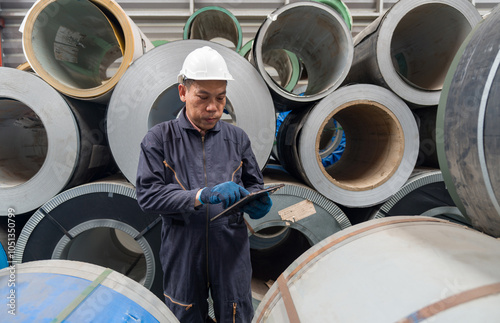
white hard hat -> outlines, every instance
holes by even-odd
[[[182,68],[178,76],[178,83],[182,83],[184,78],[196,80],[234,80],[228,70],[227,65],[223,57],[215,50],[208,46],[204,46],[195,50],[188,54],[184,61]]]

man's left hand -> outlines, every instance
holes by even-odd
[[[266,194],[266,195],[249,203],[242,208],[242,209],[245,213],[249,214],[250,218],[255,219],[259,219],[266,215],[270,210],[272,206],[272,201],[269,195],[269,193]]]

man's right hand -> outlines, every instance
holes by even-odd
[[[249,193],[246,189],[239,185],[231,181],[229,181],[217,185],[213,187],[205,187],[201,192],[200,197],[200,201],[204,204],[212,204],[223,203],[223,207],[226,208],[238,201],[243,197],[248,195]]]

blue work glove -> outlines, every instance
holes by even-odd
[[[272,201],[269,195],[269,193],[266,194],[266,195],[249,203],[242,208],[242,209],[245,213],[249,214],[250,218],[255,219],[259,219],[266,215],[270,210],[272,206]]]
[[[213,187],[205,187],[201,192],[199,197],[200,201],[204,204],[212,204],[223,203],[223,207],[226,208],[239,200],[250,193],[247,190],[241,186],[231,181],[229,181],[217,185]]]

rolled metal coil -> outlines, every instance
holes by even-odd
[[[274,99],[276,110],[285,111],[310,105],[318,101],[334,91],[344,80],[351,66],[353,55],[353,44],[350,32],[339,13],[327,5],[316,2],[295,2],[281,7],[270,14],[260,27],[255,38],[252,60],[268,86]],[[264,59],[266,53],[275,50],[287,50],[299,57],[304,68],[307,72],[307,86],[303,95],[285,89],[276,83],[266,70],[266,65]],[[299,81],[299,86],[304,86]]]
[[[477,9],[468,0],[402,0],[395,3],[387,12],[372,23],[354,38],[354,60],[345,84],[356,82],[376,84],[390,89],[406,101],[422,106],[430,106],[438,104],[446,74],[456,52],[473,27],[482,19]]]
[[[421,108],[413,110],[419,129],[420,144],[419,153],[416,164],[417,167],[422,167],[439,168],[436,139],[436,128],[437,110],[437,106],[431,106],[433,107]],[[441,132],[438,136],[442,136]]]
[[[339,13],[342,17],[350,30],[352,29],[353,21],[352,16],[349,9],[342,0],[314,0],[316,1],[327,5],[331,7]]]
[[[57,0],[40,0],[35,3],[26,16],[20,29],[23,33],[23,50],[26,57],[33,70],[52,86],[65,95],[77,98],[107,102],[112,90],[132,62],[148,50],[153,48],[152,44],[114,0],[89,0],[79,1]]]
[[[341,88],[323,99],[313,108],[301,111],[292,111],[285,119],[279,130],[277,139],[279,160],[285,169],[334,202],[349,207],[366,207],[376,205],[388,199],[402,187],[413,171],[419,148],[418,128],[410,109],[400,98],[388,90],[374,85],[358,84]],[[332,165],[325,168],[322,163],[319,152],[319,144],[325,126],[332,118],[340,123],[346,136],[346,147],[340,160]]]
[[[500,237],[500,177],[498,169],[498,163],[500,151],[500,136],[498,124],[500,120],[498,105],[500,98],[499,83],[500,50],[499,52],[500,36],[496,31],[500,26],[500,8],[498,5],[487,18],[473,30],[460,48],[448,73],[438,109],[437,130],[442,136],[438,142],[438,152],[439,164],[451,196],[461,211],[469,217],[474,228],[496,237]]]
[[[277,49],[266,52],[263,56],[263,63],[276,71],[272,78],[288,91],[293,91],[293,90],[299,81],[302,68],[299,60],[296,55],[289,51],[281,49]],[[252,39],[243,46],[239,52],[240,55],[252,62],[252,47],[255,39]],[[272,71],[268,72],[272,74]]]
[[[17,242],[14,261],[18,263],[49,259],[62,259],[83,261],[111,268],[137,281],[163,300],[162,270],[158,259],[160,240],[161,219],[158,215],[146,214],[137,205],[135,188],[124,180],[116,177],[83,185],[65,191],[50,200],[34,213],[23,228]]]
[[[427,217],[416,217],[412,216],[372,220],[343,230],[318,243],[302,255],[285,270],[267,293],[256,311],[253,322],[346,322],[415,322],[426,319],[436,322],[477,322],[500,319],[500,270],[500,241],[477,231],[443,220]],[[381,258],[381,252],[386,256]]]
[[[233,47],[237,52],[241,50],[243,36],[240,24],[237,18],[228,10],[222,7],[214,6],[210,6],[201,8],[193,13],[186,22],[183,32],[183,39],[198,39],[210,41],[216,41],[223,44],[222,40],[227,40],[232,44],[227,44],[227,47]]]
[[[295,259],[312,246],[331,235],[352,225],[338,206],[314,190],[299,182],[281,169],[268,165],[264,171],[264,185],[285,184],[285,186],[271,195],[273,206],[266,216],[257,220],[246,217],[250,229],[249,234],[253,274],[252,290],[254,306],[256,308],[269,286],[266,282],[276,280],[280,273],[288,267]]]
[[[97,265],[79,261],[59,260],[42,260],[15,265],[15,288],[9,286],[10,269],[5,269],[0,271],[1,292],[6,296],[13,295],[15,315],[9,315],[9,322],[34,322],[42,320],[50,320],[54,322],[114,322],[118,321],[163,322],[179,322],[165,304],[152,293],[135,281],[115,271]]]
[[[267,215],[263,218],[256,220],[247,217],[248,224],[252,227],[254,232],[250,232],[250,247],[254,249],[264,249],[272,247],[282,239],[275,240],[276,234],[270,234],[260,233],[258,231],[273,227],[288,229],[294,229],[303,234],[312,246],[332,234],[351,225],[347,218],[337,205],[309,187],[301,183],[281,170],[274,170],[271,168],[266,168],[264,174],[264,181],[266,186],[270,186],[283,183],[285,186],[271,195],[273,202],[273,206]],[[269,243],[265,243],[267,239]]]
[[[85,183],[106,170],[112,160],[103,127],[106,107],[98,104],[74,100],[61,96],[55,89],[38,77],[30,73],[11,68],[0,67],[0,157],[0,215],[6,215],[9,208],[14,209],[16,214],[23,214],[36,209],[63,190],[67,188]]]
[[[470,220],[461,214],[460,210],[456,207],[445,185],[441,171],[437,170],[417,168],[402,188],[372,214],[372,218],[376,219],[388,216],[415,215],[428,216],[435,217],[470,226]]]
[[[235,80],[227,82],[227,103],[226,108],[229,112],[229,121],[243,129],[249,136],[259,166],[263,169],[269,157],[275,137],[276,119],[272,99],[266,86],[260,75],[252,65],[236,52],[220,44],[202,40],[179,40],[162,45],[149,52],[135,62],[124,75],[114,91],[108,108],[107,121],[107,129],[111,150],[116,162],[123,173],[131,183],[135,183],[140,150],[140,143],[149,129],[158,123],[176,118],[184,105],[179,99],[178,90],[177,76],[188,53],[197,48],[205,46],[210,46],[218,51],[224,58]]]

